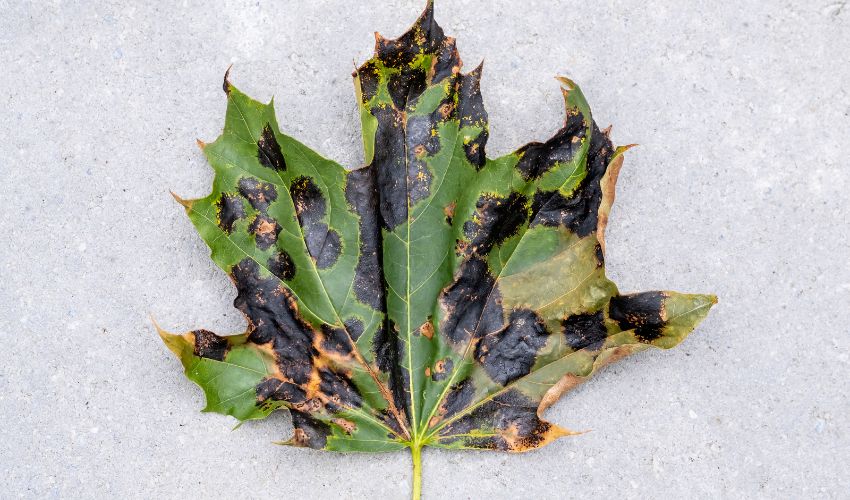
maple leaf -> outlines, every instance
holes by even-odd
[[[202,199],[179,200],[210,249],[213,261],[230,275],[239,292],[234,305],[247,317],[247,330],[239,335],[220,336],[202,329],[176,336],[160,330],[162,338],[206,395],[206,410],[231,415],[241,421],[264,418],[277,409],[290,411],[295,434],[285,444],[328,450],[378,452],[411,449],[414,465],[414,498],[420,495],[420,451],[425,446],[522,452],[574,433],[540,418],[543,410],[602,366],[651,347],[670,348],[679,343],[707,314],[716,297],[659,291],[622,295],[604,273],[604,233],[624,152],[596,125],[579,87],[562,77],[566,117],[563,127],[545,143],[530,143],[498,159],[486,158],[488,123],[479,87],[482,66],[464,75],[455,43],[434,21],[431,1],[411,29],[394,41],[377,35],[376,54],[353,73],[361,115],[366,167],[349,171],[279,131],[273,107],[250,99],[224,78],[228,103],[223,134],[212,144],[199,143],[215,172],[212,193]]]

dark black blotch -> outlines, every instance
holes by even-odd
[[[194,337],[194,354],[197,356],[218,361],[223,361],[228,349],[228,342],[225,337],[221,337],[207,330],[202,329],[193,331]]]
[[[300,176],[293,181],[290,188],[290,192],[299,222],[302,228],[307,249],[319,269],[329,268],[336,262],[341,251],[341,243],[339,235],[335,230],[329,228],[322,220],[325,215],[327,202],[321,190],[310,177]]]
[[[372,350],[375,357],[375,362],[380,371],[389,374],[388,387],[392,394],[395,406],[409,416],[408,408],[409,396],[409,374],[399,361],[399,353],[403,351],[403,344],[399,337],[397,328],[391,321],[387,321],[378,329],[373,338],[372,345]]]
[[[231,269],[231,275],[238,291],[234,306],[245,314],[249,321],[249,341],[258,344],[265,344],[271,342],[282,374],[296,384],[303,385],[309,381],[315,352],[312,346],[313,330],[298,314],[295,298],[291,294],[275,277],[260,277],[259,267],[255,261],[245,258]]]
[[[336,262],[341,252],[341,243],[339,235],[335,230],[330,229],[323,223],[317,223],[311,227],[305,236],[308,250],[315,260],[318,269],[325,269],[333,266]],[[324,235],[320,240],[319,235]]]
[[[368,167],[349,172],[346,185],[345,194],[347,202],[359,217],[360,251],[352,288],[357,299],[376,310],[384,310],[384,294],[382,260],[383,256],[378,207],[378,194],[374,167]]]
[[[406,154],[407,155],[403,122],[403,115],[390,106],[376,107],[371,110],[378,122],[375,137],[375,145],[373,163],[369,166],[375,170],[376,184],[379,194],[379,212],[381,217],[380,221],[387,230],[391,230],[407,220],[408,212]]]
[[[397,360],[396,343],[395,335],[384,325],[382,325],[375,333],[372,344],[372,350],[375,357],[375,361],[380,371],[385,372],[391,372]]]
[[[554,167],[556,163],[568,163],[580,149],[582,144],[581,140],[586,134],[586,126],[581,114],[569,114],[565,125],[551,138],[544,143],[534,142],[527,144],[515,152],[521,156],[516,166],[522,176],[526,180],[532,180],[540,177]]]
[[[234,223],[246,215],[242,200],[239,196],[223,194],[217,203],[219,218],[219,227],[227,233],[232,233]]]
[[[501,385],[505,385],[529,373],[536,361],[538,352],[546,343],[548,335],[543,322],[533,311],[526,309],[519,309],[511,312],[508,326],[502,331],[483,337],[476,348],[475,357],[492,379]]]
[[[387,437],[392,440],[405,434],[405,432],[402,428],[398,418],[387,407],[377,413],[378,418],[396,434],[388,433]]]
[[[408,105],[413,105],[418,98],[426,88],[426,75],[424,71],[420,69],[405,69],[400,72],[395,74],[390,77],[387,84],[387,89],[397,110],[404,111]]]
[[[532,205],[532,226],[539,224],[547,226],[564,226],[579,236],[584,237],[596,230],[598,219],[598,211],[602,196],[600,181],[604,175],[613,153],[611,142],[594,124],[591,142],[588,154],[587,173],[585,177],[570,196],[565,196],[558,191],[536,191]]]
[[[643,342],[650,342],[662,336],[664,327],[666,323],[663,318],[665,296],[663,292],[653,291],[613,297],[609,304],[609,317],[618,323],[622,330],[629,330],[634,329],[636,337]]]
[[[428,198],[430,194],[432,175],[426,163],[419,159],[415,158],[410,160],[408,168],[408,187],[410,200],[410,204],[412,205],[424,199]]]
[[[296,270],[295,265],[290,255],[285,251],[279,251],[271,256],[268,260],[267,265],[270,272],[281,280],[288,281],[294,278]]]
[[[431,84],[436,84],[449,77],[455,74],[460,68],[461,61],[457,50],[455,40],[448,38],[444,38],[440,44],[433,70],[433,74],[431,78]]]
[[[329,325],[325,324],[320,327],[324,335],[322,346],[326,351],[331,351],[341,355],[347,355],[351,354],[353,347],[349,338],[348,333],[345,328],[335,328]]]
[[[257,247],[261,250],[266,250],[275,244],[282,228],[275,220],[263,214],[259,214],[252,222],[248,229],[249,233],[254,235]]]
[[[308,226],[320,222],[326,213],[326,201],[321,189],[316,184],[311,177],[301,176],[293,180],[290,188],[290,192],[299,221],[302,226]]]
[[[486,160],[485,148],[489,135],[489,130],[482,130],[476,138],[463,144],[465,154],[469,162],[478,170],[484,167]]]
[[[348,408],[359,408],[362,404],[362,398],[349,378],[344,375],[335,372],[325,368],[319,369],[320,383],[320,389],[328,398],[326,405],[327,409],[332,412],[336,412]]]
[[[447,436],[467,434],[475,430],[492,426],[497,430],[504,431],[510,429],[510,433],[516,435],[513,446],[500,436],[473,438],[462,438],[465,444],[481,448],[508,451],[513,448],[522,449],[534,448],[543,440],[547,431],[551,428],[551,424],[540,420],[537,414],[537,404],[514,388],[496,396],[471,412],[448,425],[440,431],[440,435]]]
[[[486,163],[485,147],[489,137],[488,124],[488,115],[484,107],[483,100],[480,90],[480,81],[482,66],[480,65],[474,71],[461,77],[458,99],[458,111],[461,128],[468,126],[479,126],[484,128],[472,141],[465,141],[463,146],[468,161],[479,171]]]
[[[596,313],[591,313],[571,315],[562,321],[563,331],[567,344],[574,350],[589,349],[596,350],[601,347],[608,335],[604,322],[604,316],[601,311]]]
[[[389,380],[388,387],[392,394],[396,408],[405,413],[408,422],[410,420],[410,404],[412,397],[410,390],[411,386],[409,370],[399,362],[393,369]],[[401,352],[401,340],[398,341],[397,351]]]
[[[441,411],[444,419],[450,418],[459,412],[468,407],[472,404],[475,393],[475,387],[470,377],[461,382],[452,386],[446,395],[445,399],[441,407]]]
[[[462,263],[452,283],[441,293],[440,300],[445,313],[440,326],[440,333],[454,343],[467,342],[473,337],[477,338],[501,329],[503,325],[501,298],[498,290],[494,288],[495,282],[485,260],[474,256]]]
[[[307,413],[292,409],[290,409],[292,421],[295,432],[293,439],[293,443],[298,446],[307,447],[315,449],[321,449],[325,447],[327,443],[327,438],[331,433],[331,429],[329,425],[312,417]]]
[[[257,391],[258,405],[270,399],[276,401],[285,401],[291,404],[299,404],[306,401],[306,393],[303,388],[289,382],[273,378],[266,378],[257,386]]]
[[[477,202],[476,207],[477,216],[474,220],[468,220],[464,225],[464,233],[469,242],[466,248],[466,254],[486,255],[496,246],[502,243],[511,236],[517,233],[518,229],[525,223],[528,217],[527,204],[528,200],[525,196],[514,191],[506,198],[489,195],[482,195]]]
[[[258,148],[257,157],[261,165],[279,172],[286,171],[286,162],[276,137],[269,122],[264,127],[260,137],[257,142]]]
[[[352,317],[344,321],[345,329],[347,330],[348,334],[352,340],[356,342],[364,332],[364,326],[361,320],[357,318]]]
[[[361,101],[363,105],[369,102],[377,93],[380,82],[380,78],[378,70],[373,61],[367,62],[356,71],[355,75],[359,77],[361,93]]]
[[[416,158],[424,154],[433,155],[440,151],[440,136],[432,132],[436,131],[437,123],[441,118],[433,115],[439,112],[440,108],[433,113],[428,115],[416,115],[409,117],[406,128],[408,156],[408,160]]]
[[[259,181],[257,179],[249,177],[244,177],[239,180],[238,185],[239,192],[251,205],[255,209],[261,212],[265,213],[271,203],[277,199],[277,192],[274,186],[271,184]]]
[[[433,4],[429,1],[426,8],[410,29],[397,39],[391,39],[379,38],[376,48],[376,56],[387,66],[400,68],[411,63],[416,57],[423,53],[434,54],[446,40],[442,29],[436,22],[433,15]]]

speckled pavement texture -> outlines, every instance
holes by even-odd
[[[675,350],[646,352],[608,369],[550,409],[546,417],[561,425],[590,432],[524,455],[425,450],[424,498],[846,498],[850,485],[845,465],[850,457],[850,175],[847,150],[850,145],[850,3],[827,1],[505,1],[437,0],[436,18],[457,41],[467,69],[486,59],[482,89],[492,125],[488,153],[499,155],[531,140],[544,140],[559,127],[563,114],[556,74],[568,75],[581,85],[601,126],[612,124],[615,144],[640,143],[627,156],[607,237],[609,275],[626,291],[662,288],[718,294],[721,302],[691,337]],[[359,123],[350,75],[354,63],[370,57],[374,30],[396,37],[420,14],[424,1],[34,2],[0,0],[0,226],[3,236],[0,246],[0,496],[15,498],[407,498],[411,465],[407,454],[344,455],[273,446],[291,431],[285,414],[232,431],[233,419],[199,412],[203,395],[184,375],[151,326],[150,315],[171,330],[242,331],[243,319],[231,305],[236,292],[167,190],[189,197],[206,194],[212,178],[194,139],[214,140],[222,128],[226,103],[220,81],[231,63],[233,84],[262,101],[275,96],[281,129],[351,168],[362,163]]]

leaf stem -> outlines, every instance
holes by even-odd
[[[417,444],[412,444],[410,449],[411,449],[413,468],[413,479],[412,500],[420,500],[421,496],[421,445]]]

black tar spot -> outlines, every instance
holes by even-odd
[[[364,331],[364,326],[361,320],[357,318],[352,317],[344,321],[345,327],[351,339],[356,342],[363,333]]]
[[[233,224],[238,220],[242,218],[246,215],[242,200],[238,196],[226,194],[222,194],[220,199],[217,203],[219,218],[219,227],[227,233],[231,233],[233,229]]]
[[[364,104],[368,103],[377,93],[379,87],[380,79],[379,74],[374,62],[369,61],[359,68],[355,74],[359,76],[361,91],[361,102]]]
[[[559,130],[553,137],[544,143],[534,142],[526,145],[515,152],[520,155],[520,159],[516,166],[525,181],[538,178],[548,171],[557,163],[568,163],[580,149],[582,143],[580,139],[586,135],[586,127],[581,114],[570,114],[564,127]]]
[[[443,31],[434,19],[432,6],[430,4],[409,30],[397,39],[379,39],[376,49],[377,56],[386,66],[397,67],[410,64],[420,53],[435,53],[445,40]]]
[[[406,129],[408,149],[408,160],[417,158],[423,154],[432,155],[436,154],[440,148],[439,136],[432,132],[436,130],[436,123],[441,119],[430,115],[417,115],[411,116],[408,120]]]
[[[538,352],[545,344],[549,337],[542,320],[531,310],[512,310],[507,328],[499,332],[488,335],[482,338],[476,349],[475,357],[482,365],[492,379],[501,385],[505,385],[529,373],[533,366]]]
[[[408,105],[414,105],[418,98],[426,88],[426,75],[424,71],[419,69],[406,69],[391,76],[388,81],[387,88],[396,109],[402,111],[406,109]]]
[[[294,409],[290,409],[293,426],[295,430],[293,441],[297,446],[307,447],[315,449],[321,449],[325,447],[327,442],[327,438],[331,433],[330,426],[318,420],[313,418],[308,414]]]
[[[329,411],[334,412],[347,408],[359,408],[362,404],[362,398],[348,377],[324,368],[319,369],[320,381],[320,389],[328,398],[326,406]]]
[[[375,169],[376,180],[379,193],[381,222],[386,229],[391,230],[406,220],[408,215],[407,181],[405,160],[406,156],[406,149],[402,115],[390,106],[372,108],[372,113],[376,118],[378,122],[375,138],[374,158],[371,167]]]
[[[464,439],[466,444],[481,448],[508,451],[513,448],[522,449],[533,448],[545,438],[545,433],[551,428],[551,424],[541,421],[537,416],[537,404],[526,396],[515,389],[511,389],[478,407],[469,414],[448,425],[440,431],[440,435],[447,436],[459,434],[466,434],[474,430],[491,426],[503,431],[510,429],[512,434],[517,435],[513,446],[500,436],[477,438],[470,440]]]
[[[649,342],[662,336],[665,323],[663,313],[665,296],[663,292],[652,291],[619,296],[612,298],[609,305],[609,317],[618,323],[622,330],[635,330],[635,334],[642,342]]]
[[[588,156],[586,176],[572,194],[568,198],[556,191],[549,192],[537,191],[532,204],[532,225],[541,224],[547,226],[564,226],[581,237],[586,236],[596,230],[598,219],[598,211],[602,196],[600,182],[606,171],[612,155],[612,147],[609,139],[594,125]]]
[[[383,255],[378,212],[378,196],[375,171],[375,167],[369,167],[353,171],[348,174],[345,193],[347,202],[359,217],[360,251],[353,284],[353,290],[356,297],[359,301],[370,306],[376,310],[384,310],[384,294],[382,260]]]
[[[405,412],[409,416],[408,410],[409,394],[409,375],[399,362],[399,354],[402,350],[402,343],[398,335],[397,328],[389,320],[377,330],[372,341],[372,350],[375,356],[375,363],[381,371],[389,374],[389,380],[388,387],[393,395],[394,402],[397,408]]]
[[[460,68],[461,61],[456,47],[455,40],[450,38],[446,38],[440,43],[435,63],[433,69],[433,74],[431,78],[431,83],[436,84],[456,73]]]
[[[470,241],[466,248],[466,254],[486,255],[496,246],[502,243],[509,237],[515,234],[528,218],[527,205],[527,198],[520,193],[514,192],[506,198],[484,195],[480,197],[476,205],[477,216],[476,221],[470,220],[464,224],[464,234]]]
[[[375,356],[375,360],[378,367],[382,372],[390,372],[397,361],[396,342],[397,340],[395,334],[382,325],[375,334],[372,344],[372,349]]]
[[[231,85],[229,81],[229,76],[230,68],[228,68],[225,73],[223,80],[223,87],[222,87],[225,94],[229,96],[231,91]]]
[[[412,205],[426,198],[430,195],[430,191],[432,175],[427,165],[424,161],[418,159],[414,159],[409,162],[408,171],[409,180],[408,184],[410,203]]]
[[[604,322],[604,316],[601,311],[596,313],[590,313],[573,315],[568,317],[562,321],[563,331],[567,344],[574,350],[588,349],[595,350],[599,349],[603,344],[608,335]]]
[[[250,177],[242,177],[238,183],[239,193],[246,199],[247,199],[253,208],[263,213],[267,211],[269,205],[277,199],[277,192],[274,186],[268,183],[262,182]]]
[[[455,343],[468,341],[472,337],[477,338],[500,329],[503,324],[499,292],[494,287],[495,281],[489,270],[486,262],[479,257],[472,257],[462,264],[453,282],[441,295],[440,300],[445,312],[440,329],[440,333]]]
[[[489,136],[488,127],[488,115],[484,107],[483,100],[480,90],[480,80],[482,67],[480,66],[469,74],[461,76],[460,89],[458,98],[460,122],[461,128],[474,125],[483,127],[483,131],[471,141],[464,143],[464,149],[468,160],[479,171],[486,163],[485,147]]]
[[[467,378],[461,382],[452,386],[446,396],[441,408],[443,414],[443,418],[447,419],[451,417],[472,404],[475,393],[475,388],[471,379]]]
[[[289,382],[280,380],[275,378],[266,378],[261,382],[257,388],[257,394],[258,404],[262,404],[269,399],[277,401],[285,401],[292,404],[299,404],[306,401],[306,393],[303,388]]]
[[[260,213],[252,222],[248,229],[249,233],[254,234],[257,247],[262,250],[266,250],[275,244],[278,236],[281,230],[281,226],[273,219]]]
[[[322,346],[325,350],[335,352],[342,355],[346,355],[351,354],[353,347],[349,339],[346,329],[342,328],[334,328],[326,324],[321,326],[321,329],[324,335]]]
[[[223,361],[228,349],[228,342],[226,338],[217,335],[207,330],[196,330],[192,332],[195,338],[194,343],[194,354],[199,357],[211,359],[219,361]]]
[[[257,158],[262,165],[268,168],[281,172],[286,171],[286,162],[271,126],[267,123],[264,127],[262,133],[257,142],[258,146]]]
[[[271,343],[277,357],[277,362],[284,376],[299,385],[307,383],[310,377],[315,352],[312,346],[313,330],[297,313],[296,302],[287,289],[279,285],[279,281],[275,277],[260,278],[258,265],[253,260],[246,258],[232,268],[231,275],[239,292],[233,304],[249,318],[249,341],[259,344]]]
[[[331,267],[338,259],[341,249],[340,237],[337,232],[329,228],[322,220],[326,212],[326,200],[320,188],[309,177],[301,176],[294,180],[290,188],[290,192],[303,233],[308,251],[319,269]]]
[[[269,271],[281,280],[288,281],[294,278],[296,269],[293,261],[290,255],[285,251],[280,251],[270,257],[267,263]]]

